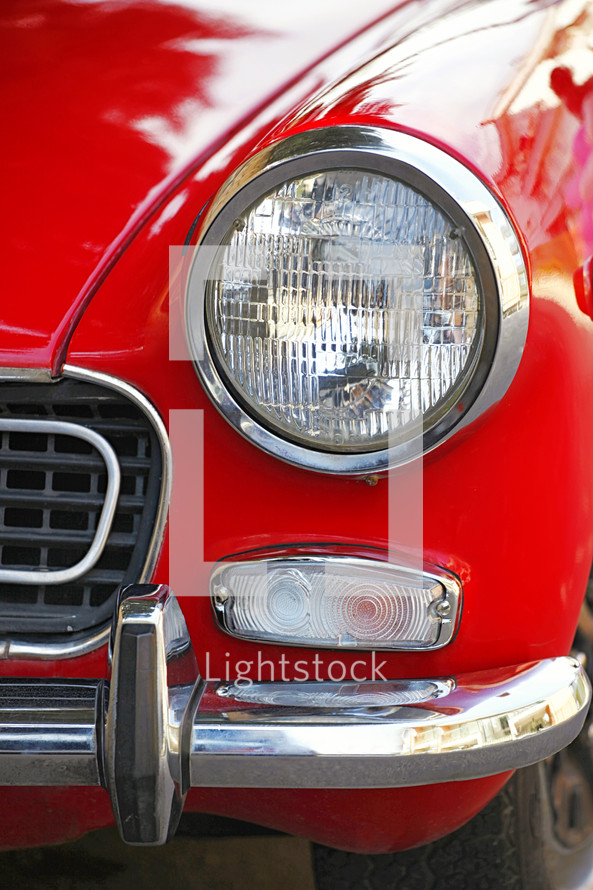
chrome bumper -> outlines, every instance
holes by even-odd
[[[128,843],[164,843],[175,830],[187,789],[192,786],[327,788],[396,787],[475,778],[507,771],[539,761],[569,744],[582,728],[590,698],[590,686],[580,663],[569,657],[433,681],[350,683],[221,684],[201,682],[181,611],[175,597],[164,587],[138,586],[125,589],[112,639],[112,673],[110,681],[0,680],[0,785],[103,785],[108,789],[121,835]]]

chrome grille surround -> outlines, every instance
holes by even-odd
[[[146,580],[152,573],[162,539],[170,486],[170,453],[165,427],[153,406],[132,386],[105,375],[66,365],[62,378],[44,384],[24,370],[21,380],[12,372],[0,385],[0,629],[0,657],[41,658],[71,657],[91,650],[107,641],[106,623],[112,618],[113,597],[119,584]],[[115,509],[113,480],[121,468],[121,486]],[[104,519],[101,539],[101,515]]]

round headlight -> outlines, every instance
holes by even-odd
[[[512,254],[518,302],[526,302],[526,288],[520,284],[519,246],[498,204],[476,177],[447,155],[411,137],[356,128],[338,128],[294,137],[249,161],[215,199],[189,280],[187,310],[189,343],[207,389],[234,425],[266,449],[296,463],[336,472],[362,472],[409,460],[447,436],[473,406],[493,365],[502,321],[500,243]],[[450,192],[454,172],[477,207],[472,210]],[[489,225],[499,232],[497,255],[484,231]],[[501,233],[493,214],[503,218],[505,231]]]

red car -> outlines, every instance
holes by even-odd
[[[450,887],[581,888],[593,881],[593,772],[588,719],[593,623],[586,591],[593,554],[593,12],[588,2],[426,0],[285,4],[168,0],[16,0],[2,4],[4,293],[0,313],[0,554],[2,843],[6,848],[60,842],[115,821],[125,842],[162,844],[175,833],[182,809],[244,819],[312,839],[318,888]]]

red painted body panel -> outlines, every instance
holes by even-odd
[[[429,455],[424,466],[424,557],[456,572],[464,583],[464,611],[458,636],[450,646],[436,652],[381,655],[386,677],[438,676],[534,660],[569,652],[593,553],[593,480],[589,448],[593,433],[593,322],[578,308],[572,276],[593,250],[590,221],[593,204],[584,176],[591,153],[584,124],[586,102],[575,87],[550,88],[552,72],[570,65],[578,84],[593,76],[593,61],[580,51],[590,23],[564,21],[561,5],[509,3],[509,21],[489,22],[486,4],[462,4],[436,25],[417,31],[413,16],[431,19],[444,4],[406,5],[390,17],[391,40],[381,31],[373,41],[384,44],[385,52],[345,78],[346,63],[326,61],[298,86],[289,103],[281,98],[216,155],[217,139],[233,128],[241,104],[235,96],[218,119],[206,108],[195,147],[203,159],[146,218],[89,305],[68,346],[67,361],[129,380],[152,400],[167,423],[171,409],[205,411],[205,556],[210,560],[245,549],[297,541],[387,545],[387,482],[371,487],[361,479],[333,478],[288,466],[260,452],[230,429],[205,396],[189,361],[169,361],[169,245],[183,244],[198,212],[240,162],[258,147],[302,129],[356,122],[418,133],[470,165],[502,199],[524,240],[532,288],[530,328],[522,364],[505,398],[471,430]],[[339,792],[209,790],[191,793],[188,806],[274,825],[339,846],[377,851],[416,845],[456,827],[476,812],[505,780],[501,777],[455,785],[455,812],[449,786],[398,790]],[[6,364],[21,364],[25,347],[31,364],[56,362],[66,346],[65,335],[84,299],[83,278],[97,275],[110,238],[117,237],[149,187],[163,182],[172,169],[181,170],[186,159],[154,158],[147,136],[132,179],[99,215],[98,225],[114,223],[96,251],[85,253],[78,241],[64,249],[64,267],[52,281],[52,300],[37,299],[39,345],[32,329],[6,335]],[[178,589],[203,673],[224,677],[240,659],[256,663],[259,647],[226,637],[213,625],[208,598]],[[104,651],[87,658],[53,664],[0,662],[2,672],[29,675],[98,676],[104,672]],[[97,802],[94,822],[86,796],[64,792],[82,830],[105,823],[103,807]],[[101,157],[96,187],[105,190],[104,164],[114,164],[116,150],[105,133],[92,130]],[[312,662],[314,651],[286,650],[286,677],[297,660]],[[169,582],[167,541],[154,579]],[[264,658],[278,662],[283,650],[269,645]],[[25,316],[14,306],[6,310],[6,324]],[[38,294],[42,280],[31,277],[25,292]],[[250,109],[266,95],[262,84],[250,98]],[[67,236],[67,221],[59,219],[54,231]],[[39,792],[23,789],[23,807]],[[55,241],[43,246],[46,258],[58,248]],[[345,665],[363,656],[339,654]],[[350,811],[365,813],[353,828]],[[408,469],[395,475],[404,486]],[[188,481],[175,476],[177,491]],[[332,653],[319,653],[327,667]],[[48,820],[47,840],[56,839]]]
[[[129,239],[175,182],[214,145],[221,144],[258,106],[302,76],[309,66],[391,8],[388,0],[372,0],[362,9],[351,3],[348,15],[340,15],[341,3],[309,4],[309,15],[295,23],[278,4],[217,3],[200,6],[151,2],[77,4],[58,0],[10,0],[0,9],[1,75],[4,85],[0,106],[5,137],[2,144],[2,182],[4,211],[0,217],[5,296],[0,309],[0,366],[58,367],[64,342],[88,300]]]
[[[478,812],[500,789],[509,777],[508,773],[474,781],[397,789],[343,790],[243,789],[191,789],[186,804],[186,808],[222,815],[228,815],[272,827],[328,845],[350,850],[380,853],[406,849],[432,841],[462,825]]]

